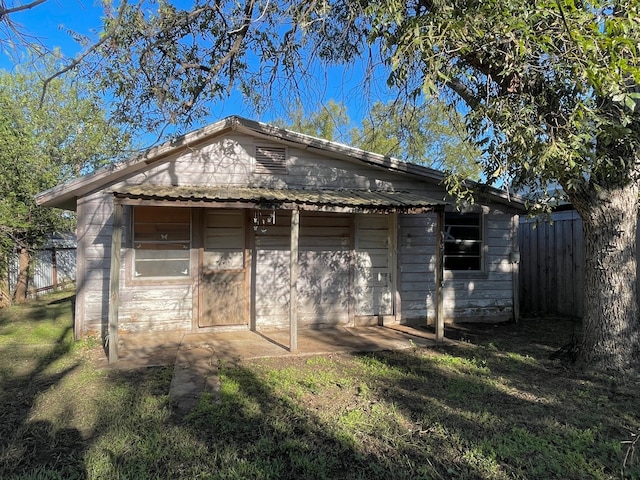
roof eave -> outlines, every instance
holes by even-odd
[[[198,130],[182,136],[158,146],[153,147],[122,162],[108,165],[96,171],[81,177],[77,177],[38,194],[35,197],[36,203],[41,206],[75,210],[77,198],[119,181],[126,176],[134,174],[162,161],[181,151],[194,146],[233,128],[236,121],[235,117],[229,117]]]

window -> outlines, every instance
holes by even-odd
[[[190,262],[190,209],[175,207],[134,207],[133,212],[133,240],[134,262],[133,273],[135,278],[180,277],[189,276]]]
[[[459,213],[445,213],[444,240],[444,270],[472,271],[482,271],[482,248],[483,244],[482,219],[482,215],[478,213],[461,214]]]

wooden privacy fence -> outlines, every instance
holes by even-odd
[[[521,313],[533,315],[557,315],[579,317],[583,315],[584,248],[581,218],[575,210],[555,211],[547,219],[521,217],[519,228],[519,246],[521,254],[519,284]]]

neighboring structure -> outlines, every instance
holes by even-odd
[[[72,234],[57,234],[48,239],[41,249],[37,250],[33,255],[28,282],[27,295],[31,297],[57,290],[75,282],[76,274],[76,237]],[[17,283],[19,270],[19,253],[15,252],[10,256],[8,264],[8,292],[14,292]]]
[[[517,227],[522,205],[499,190],[483,188],[473,205],[457,213],[442,184],[441,172],[237,117],[230,117],[124,162],[63,184],[37,196],[38,204],[78,210],[78,267],[75,336],[98,332],[113,339],[120,332],[165,331],[208,332],[224,329],[291,329],[291,350],[296,348],[297,328],[415,322],[435,324],[437,336],[442,337],[444,321],[500,321],[517,317]],[[116,356],[115,342],[110,341],[110,355]]]

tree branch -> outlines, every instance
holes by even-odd
[[[473,110],[477,109],[480,104],[480,101],[466,85],[458,78],[453,78],[447,82],[447,86],[452,90],[459,96],[460,96],[465,103]]]
[[[76,57],[70,64],[53,74],[44,81],[42,91],[40,98],[39,105],[43,105],[48,86],[54,80],[75,68],[88,56],[99,48],[116,33],[121,24],[125,9],[128,7],[128,0],[123,0],[119,8],[119,11],[115,21],[110,27],[109,31],[96,43],[83,53]],[[37,0],[40,1],[47,1],[45,0]]]
[[[235,57],[242,47],[242,43],[248,31],[253,19],[252,14],[253,8],[255,4],[255,0],[249,0],[245,6],[244,11],[244,18],[240,26],[228,34],[236,37],[229,50],[220,60],[217,65],[210,68],[207,76],[207,80],[200,85],[194,92],[189,101],[183,103],[188,109],[191,109],[200,95],[204,92],[205,87],[213,77],[219,73],[228,61],[231,65]],[[229,73],[230,79],[230,84],[233,80],[233,71]]]
[[[17,12],[27,10],[35,7],[47,1],[48,0],[35,0],[28,4],[18,6],[11,8],[3,8],[5,7],[0,8],[0,21],[4,19],[4,17],[12,14]],[[4,2],[3,3],[4,6]]]

